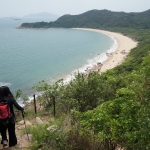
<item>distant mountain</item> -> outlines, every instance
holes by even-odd
[[[62,16],[56,20],[57,21],[47,23],[47,22],[26,23],[24,23],[20,26],[22,27],[33,28],[49,28],[54,27],[73,28],[100,28],[102,29],[107,28],[122,27],[127,28],[125,27],[138,28],[146,28],[144,29],[150,28],[150,10],[149,10],[142,12],[137,13],[131,12],[132,13],[118,12],[114,12],[107,10],[91,10],[79,15],[73,15],[67,14]]]
[[[60,16],[56,15],[50,13],[44,12],[40,13],[34,14],[30,14],[22,17],[29,18],[58,18]]]

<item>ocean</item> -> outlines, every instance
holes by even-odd
[[[54,21],[47,18],[21,18],[21,20],[15,20],[12,18],[0,18],[0,86],[5,85],[9,86],[13,93],[19,89],[23,90],[23,94],[32,95],[34,91],[32,89],[33,86],[38,85],[38,81],[44,80],[49,83],[52,83],[62,78],[70,78],[69,75],[76,71],[84,72],[87,67],[91,67],[99,62],[101,62],[107,59],[106,51],[112,51],[116,48],[115,46],[116,44],[114,39],[110,36],[94,32],[82,30],[70,29],[59,28],[57,29],[53,28],[47,29],[15,29],[19,26],[24,22],[28,22],[47,21],[45,22]]]

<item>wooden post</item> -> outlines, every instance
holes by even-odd
[[[33,95],[34,99],[34,103],[35,115],[37,112],[36,105],[35,94]]]
[[[56,113],[55,107],[56,103],[55,105],[55,97],[53,95],[53,101],[54,113],[54,118]]]

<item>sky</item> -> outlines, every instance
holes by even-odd
[[[150,9],[150,0],[0,0],[0,17],[11,17],[13,16],[22,17],[29,14],[34,14],[38,13],[45,12],[51,13],[56,15],[61,16],[65,14],[68,14],[75,15],[83,13],[87,11],[95,9],[100,10],[105,9],[113,11],[117,11],[117,12],[121,11],[128,12],[141,12]]]

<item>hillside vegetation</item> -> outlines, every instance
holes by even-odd
[[[24,23],[20,26],[22,27],[31,28],[49,28],[54,27],[73,28],[79,27],[82,28],[99,28],[118,27],[130,27],[134,28],[134,27],[142,29],[149,29],[150,27],[150,10],[144,11],[146,12],[136,13],[132,13],[118,12],[114,12],[106,10],[93,10],[89,11],[79,15],[70,15],[68,14],[61,17],[56,20],[57,21],[47,23],[47,22],[28,23]]]
[[[131,51],[123,63],[119,66],[104,73],[101,73],[100,70],[96,72],[92,72],[87,75],[79,73],[75,75],[75,79],[66,85],[63,84],[63,80],[58,81],[52,85],[47,84],[45,81],[41,81],[38,86],[34,87],[38,92],[43,92],[43,95],[38,97],[38,100],[42,106],[44,106],[43,110],[38,112],[38,115],[48,115],[49,117],[48,124],[43,125],[30,128],[29,132],[34,135],[32,141],[36,142],[31,149],[58,150],[114,150],[121,148],[127,150],[150,150],[150,144],[149,142],[150,138],[150,51],[150,10],[139,13],[112,12],[107,10],[92,10],[79,15],[72,16],[70,15],[65,15],[59,18],[57,21],[48,23],[40,22],[42,23],[25,23],[20,26],[30,28],[52,27],[66,27],[64,28],[81,27],[103,29],[111,31],[118,32],[130,37],[138,42],[138,46]],[[48,131],[47,130],[48,125],[55,125],[56,127],[54,130]]]

